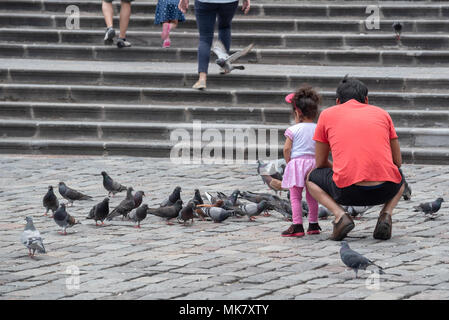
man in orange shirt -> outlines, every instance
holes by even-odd
[[[404,180],[400,168],[402,161],[398,138],[391,118],[385,110],[368,104],[368,88],[360,81],[346,76],[342,81],[337,89],[337,105],[329,108],[321,112],[313,138],[316,142],[316,168],[308,176],[307,187],[311,195],[334,214],[333,231],[332,240],[342,240],[354,227],[354,223],[350,215],[344,211],[341,205],[368,206],[384,204],[379,216],[373,235],[377,239],[387,240],[391,238],[392,222],[391,216],[404,190]],[[332,155],[332,162],[328,159],[330,151]]]

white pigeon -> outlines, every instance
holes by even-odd
[[[213,46],[212,50],[217,57],[216,62],[221,68],[220,74],[226,74],[230,72],[235,69],[243,70],[246,68],[242,65],[236,66],[232,64],[233,62],[249,53],[250,50],[254,47],[254,43],[249,45],[242,50],[238,51],[231,55],[228,54],[222,42],[219,39]]]
[[[35,252],[36,250],[40,253],[46,253],[46,252],[40,233],[34,226],[33,221],[31,217],[26,217],[27,224],[21,236],[21,242],[28,248],[30,257],[34,257]]]

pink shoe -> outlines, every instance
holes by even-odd
[[[163,26],[161,35],[161,39],[166,41],[169,36],[170,31],[171,27],[171,24],[169,23],[164,23]]]
[[[165,48],[169,48],[171,44],[171,43],[170,39],[166,39],[165,41],[164,39],[163,46],[161,47]]]

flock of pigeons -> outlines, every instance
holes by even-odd
[[[169,196],[156,208],[151,208],[146,204],[142,204],[145,195],[144,191],[138,191],[133,194],[134,189],[120,184],[103,171],[103,186],[108,192],[108,196],[92,207],[86,218],[95,220],[96,227],[104,225],[104,220],[109,221],[116,217],[122,216],[122,220],[127,219],[137,223],[136,228],[140,228],[140,224],[149,214],[164,218],[170,225],[173,218],[186,225],[189,220],[192,224],[195,217],[204,220],[209,219],[217,223],[221,222],[231,217],[240,218],[245,215],[251,222],[259,215],[269,216],[268,210],[273,210],[282,214],[286,220],[291,220],[292,214],[290,201],[270,193],[243,192],[236,190],[229,196],[221,192],[217,192],[215,197],[206,191],[204,195],[207,200],[203,200],[199,190],[195,188],[194,197],[183,206],[181,198],[181,187],[177,186]],[[66,206],[73,205],[74,201],[93,200],[92,197],[69,187],[63,182],[59,182],[58,189],[61,196],[69,202],[60,204],[51,185],[43,198],[44,216],[51,210],[54,221],[62,230],[59,234],[66,235],[66,229],[80,223],[66,211]],[[31,217],[26,217],[26,225],[21,237],[21,242],[28,248],[30,257],[34,257],[36,251],[42,254],[46,252],[40,233],[35,227]],[[273,162],[263,163],[259,161],[257,171],[267,185],[276,192],[283,190],[273,187],[278,184],[272,182],[282,178],[285,165],[281,159]],[[379,268],[379,272],[383,273],[382,268],[376,265],[371,261],[351,249],[346,242],[342,240],[340,253],[342,261],[356,272],[360,269],[364,270],[370,265],[374,265]],[[427,217],[434,219],[442,204],[443,197],[431,202],[422,203],[413,210],[424,212]],[[109,206],[109,197],[126,190],[126,197],[111,212]],[[350,206],[344,209],[356,219],[371,207],[360,207]],[[331,214],[325,207],[319,206],[319,219],[326,219]],[[406,183],[406,188],[403,194],[404,200],[411,200],[411,187]],[[302,201],[303,216],[308,216],[308,209],[307,202]],[[245,204],[238,199],[248,200]]]

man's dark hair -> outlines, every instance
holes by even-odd
[[[340,103],[344,103],[352,99],[354,99],[361,103],[365,103],[368,95],[368,89],[364,83],[359,80],[354,78],[350,78],[346,75],[339,85],[336,92],[337,97],[340,101]]]

